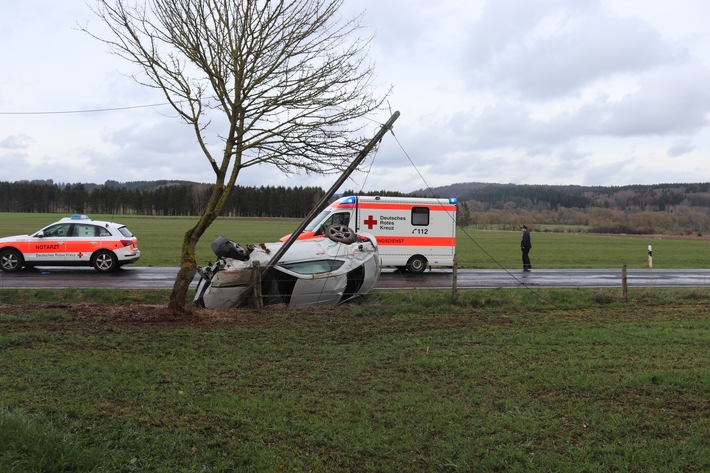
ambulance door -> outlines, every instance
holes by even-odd
[[[65,253],[67,262],[88,262],[93,252],[101,247],[101,243],[98,238],[98,229],[101,228],[95,225],[83,223],[74,223],[69,236],[66,241],[66,248]]]
[[[40,265],[44,261],[56,262],[65,260],[65,254],[66,244],[72,223],[59,223],[46,228],[34,235],[29,243],[29,247],[27,251],[24,255],[26,261],[35,264]]]

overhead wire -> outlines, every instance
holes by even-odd
[[[128,110],[135,109],[156,107],[170,105],[167,101],[163,103],[147,104],[141,105],[117,107],[113,107],[90,109],[63,110],[47,111],[9,111],[11,112],[0,111],[0,115],[47,115],[70,114],[78,114],[93,113]]]

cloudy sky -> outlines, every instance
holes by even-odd
[[[402,113],[392,134],[385,137],[378,153],[367,162],[369,173],[359,172],[343,187],[351,189],[409,191],[461,182],[545,184],[614,185],[709,181],[710,165],[710,2],[703,0],[367,0],[346,0],[344,15],[365,11],[365,22],[375,35],[372,51],[381,90],[394,86],[388,104]],[[107,52],[103,44],[77,30],[77,23],[99,32],[102,28],[83,0],[0,0],[0,64],[0,159],[3,181],[47,179],[66,183],[171,179],[213,182],[213,176],[192,135],[167,106],[147,106],[165,102],[156,91],[139,86],[127,77],[133,66]],[[284,176],[271,167],[246,171],[239,180],[242,185],[316,185],[329,188],[335,177]],[[386,112],[373,117],[372,135],[390,115]]]

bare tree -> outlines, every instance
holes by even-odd
[[[195,226],[186,231],[182,246],[182,260],[169,303],[170,309],[184,311],[188,287],[196,272],[195,248],[199,239],[222,211],[242,169],[259,164],[271,164],[283,172],[330,173],[342,169],[367,139],[360,134],[364,116],[380,107],[385,97],[376,98],[372,88],[373,66],[366,62],[371,36],[361,38],[361,16],[343,20],[337,16],[344,0],[145,0],[140,4],[122,0],[98,0],[93,11],[110,28],[106,38],[82,29],[109,46],[112,52],[139,66],[141,74],[132,76],[138,83],[160,90],[182,120],[192,128],[202,153],[214,171],[215,181],[214,190]],[[217,136],[219,141],[218,151],[213,151],[209,140]]]

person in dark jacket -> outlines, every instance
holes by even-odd
[[[521,245],[523,268],[524,271],[530,271],[532,267],[529,257],[529,252],[532,247],[530,235],[527,226],[522,226],[521,228],[522,234]]]

